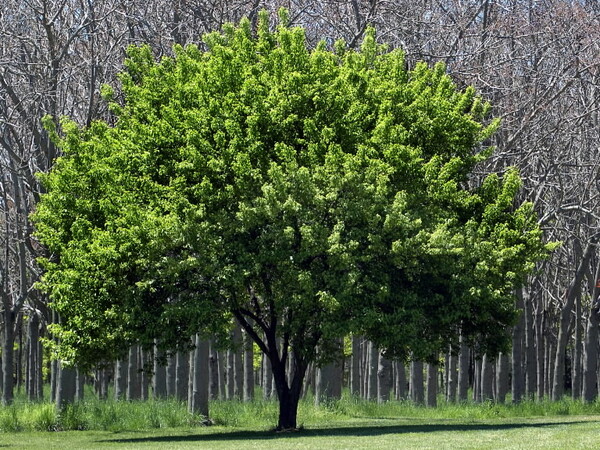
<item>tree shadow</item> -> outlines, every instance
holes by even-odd
[[[569,421],[567,422],[517,423],[505,424],[435,424],[405,425],[407,424],[356,427],[346,426],[331,428],[305,429],[295,432],[278,433],[271,431],[243,431],[217,432],[209,434],[199,434],[160,436],[150,437],[105,439],[97,442],[126,443],[161,442],[197,442],[249,440],[265,440],[339,436],[350,437],[359,437],[378,436],[388,434],[429,433],[455,431],[494,431],[527,428],[539,428],[572,424],[589,423],[585,421]]]

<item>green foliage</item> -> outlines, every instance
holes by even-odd
[[[324,43],[309,51],[302,28],[287,28],[284,12],[274,33],[264,12],[255,38],[248,19],[205,36],[206,52],[193,45],[174,48],[175,56],[155,60],[149,47],[130,47],[121,80],[122,104],[112,103],[115,126],[99,121],[84,129],[64,119],[59,134],[50,128],[64,154],[42,180],[47,190],[34,217],[38,235],[53,255],[43,262],[46,272],[42,282],[62,320],[51,329],[61,344],[53,350],[63,359],[81,364],[116,358],[133,340],[148,344],[158,337],[163,347],[181,346],[196,332],[226,334],[232,315],[244,317],[257,326],[257,335],[276,322],[278,335],[287,337],[297,357],[313,361],[317,346],[330,358],[329,345],[350,331],[364,334],[395,356],[428,358],[456,339],[459,329],[485,351],[503,350],[508,342],[505,331],[514,320],[513,291],[546,253],[531,205],[514,205],[520,181],[514,170],[501,177],[492,175],[476,189],[466,189],[472,168],[491,153],[483,144],[499,124],[487,118],[490,107],[470,88],[458,90],[440,63],[431,69],[422,63],[407,71],[402,52],[377,45],[374,30],[368,30],[359,52],[337,43],[335,52],[326,51]],[[111,88],[103,89],[104,98],[114,98]]]

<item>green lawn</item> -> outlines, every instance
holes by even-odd
[[[486,449],[509,448],[513,449],[548,448],[564,449],[583,448],[597,448],[600,444],[600,415],[590,416],[567,416],[484,419],[431,419],[413,418],[381,419],[347,419],[335,423],[329,422],[321,427],[312,425],[303,431],[283,434],[233,427],[170,428],[131,432],[85,431],[0,433],[0,448],[46,448],[75,449],[110,448],[213,449],[321,449],[402,448],[461,449],[465,448]]]

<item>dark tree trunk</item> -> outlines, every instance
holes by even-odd
[[[60,364],[57,382],[56,395],[56,404],[58,409],[63,409],[67,404],[72,404],[75,398],[76,388],[76,369],[72,367],[65,367]]]
[[[404,400],[407,396],[407,383],[405,367],[404,362],[400,361],[394,361],[395,375],[395,400]]]
[[[536,314],[536,348],[537,370],[537,400],[543,400],[545,393],[546,379],[545,374],[546,370],[545,359],[545,343],[544,332],[545,322],[544,318],[545,314],[540,305],[540,308]]]
[[[254,399],[254,353],[253,342],[246,331],[243,335],[244,350],[243,355],[243,401],[250,402]]]
[[[411,399],[413,403],[420,405],[424,403],[424,387],[423,362],[419,361],[412,361],[410,368],[410,389]]]
[[[360,396],[360,363],[361,357],[360,346],[361,340],[358,336],[352,335],[352,352],[350,374],[350,389],[351,395],[356,396],[356,397]]]
[[[564,393],[565,383],[565,373],[566,351],[571,332],[570,327],[573,307],[581,292],[581,284],[589,265],[589,263],[595,249],[595,242],[589,242],[579,264],[576,273],[567,290],[565,302],[560,311],[559,329],[554,362],[554,369],[552,387],[552,400],[557,401],[561,399]]]
[[[436,364],[428,363],[427,366],[427,379],[426,406],[431,407],[437,407],[438,378],[438,367]]]
[[[494,376],[493,363],[493,359],[486,354],[484,354],[481,364],[481,383],[480,400],[483,402],[493,400],[493,386]]]
[[[115,366],[114,392],[115,401],[124,398],[126,392],[127,384],[127,367],[123,359],[116,361]]]
[[[14,387],[14,333],[15,315],[11,309],[4,310],[3,317],[2,354],[2,373],[3,377],[2,388],[2,404],[6,406],[12,404],[13,401]]]
[[[499,403],[505,403],[505,399],[509,389],[509,362],[508,355],[501,353],[498,359],[497,365],[496,382],[496,393],[497,391],[496,400]]]
[[[392,381],[392,366],[391,361],[384,356],[382,352],[379,352],[378,359],[378,369],[377,373],[378,379],[377,395],[377,399],[378,403],[384,403],[389,401]]]
[[[189,407],[190,413],[200,414],[208,418],[209,415],[209,404],[208,400],[209,388],[209,372],[208,368],[209,350],[209,343],[196,334],[195,343],[196,347],[193,353],[193,362],[190,368],[190,373],[193,373],[192,391],[191,400]]]
[[[209,362],[208,360],[209,367],[209,397],[211,400],[215,400],[219,398],[219,381],[218,358],[218,353],[216,349],[215,342],[214,340],[209,340]]]
[[[188,402],[189,380],[189,372],[190,368],[189,361],[189,356],[190,352],[186,351],[178,351],[176,358],[176,387],[175,385],[177,399],[183,402]]]
[[[159,352],[157,347],[155,347],[153,378],[153,395],[155,399],[163,398],[167,398],[167,390],[166,367],[163,360],[165,356],[163,352]]]
[[[470,353],[469,348],[461,339],[460,350],[458,358],[458,394],[457,392],[459,402],[466,402],[468,397],[469,379]]]
[[[450,351],[448,354],[446,361],[447,367],[446,397],[446,401],[450,403],[454,403],[456,401],[458,381],[457,378],[457,361],[458,355]]]
[[[521,402],[524,392],[523,354],[523,336],[525,329],[525,321],[524,310],[523,291],[521,288],[517,293],[517,301],[516,308],[520,311],[517,323],[513,329],[512,346],[512,390],[512,399],[513,403],[517,403]]]

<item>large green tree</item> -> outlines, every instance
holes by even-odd
[[[487,118],[490,108],[470,89],[458,90],[442,66],[406,68],[402,52],[376,45],[374,32],[369,30],[359,51],[351,51],[340,41],[331,52],[325,43],[308,50],[302,28],[288,28],[284,11],[274,32],[264,13],[254,34],[249,20],[206,36],[203,46],[175,47],[175,56],[156,61],[149,47],[130,48],[118,96],[108,87],[104,95],[112,98],[113,123],[97,122],[84,129],[66,120],[54,134],[63,154],[43,180],[46,190],[35,217],[37,232],[50,251],[43,282],[62,321],[54,327],[60,358],[81,364],[114,358],[133,342],[147,344],[157,339],[166,348],[175,348],[195,333],[221,333],[236,319],[271,361],[280,407],[278,429],[294,428],[302,383],[309,362],[331,359],[340,337],[350,332],[362,333],[396,357],[432,358],[462,335],[486,351],[504,350],[515,315],[513,292],[546,252],[531,204],[515,205],[520,179],[513,171],[478,182],[469,173],[491,153],[484,143],[499,124]],[[286,364],[292,364],[291,377],[286,378]]]

